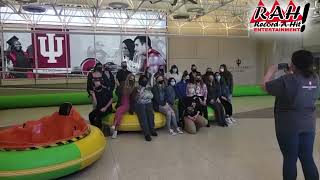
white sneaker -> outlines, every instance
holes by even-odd
[[[112,135],[112,139],[116,139],[117,137],[117,131],[115,130]]]
[[[227,121],[228,126],[232,125],[233,124],[232,120],[228,117],[229,118],[225,118],[226,123]]]
[[[169,134],[174,136],[178,134],[176,132],[175,133],[173,129],[169,129]]]
[[[237,123],[237,121],[232,117],[230,117],[230,118],[233,123]]]
[[[176,130],[178,134],[183,134],[183,130],[182,132],[179,127],[176,129]]]

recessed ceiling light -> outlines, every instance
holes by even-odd
[[[44,13],[46,10],[47,9],[42,6],[31,4],[27,5],[22,6],[22,9],[25,11],[33,13]]]
[[[111,2],[110,4],[109,2],[109,7],[113,8],[114,9],[126,9],[130,6],[126,3],[120,2]]]
[[[204,12],[204,9],[199,7],[195,7],[193,8],[189,8],[188,7],[187,12],[198,12],[196,13]]]

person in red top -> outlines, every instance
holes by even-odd
[[[135,57],[134,59],[138,62],[139,66],[138,67],[140,72],[144,72],[147,67],[149,68],[149,72],[153,74],[157,72],[158,71],[158,67],[162,65],[166,65],[166,60],[162,57],[160,53],[154,49],[152,49],[151,42],[150,38],[145,36],[138,36],[134,39],[135,49]]]

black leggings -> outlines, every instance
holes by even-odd
[[[283,180],[296,180],[297,176],[297,167],[296,165],[298,157],[301,163],[305,179],[306,180],[319,180],[319,176],[318,171],[313,158],[313,148],[314,144],[315,132],[290,133],[277,133],[277,138],[283,157]]]
[[[91,112],[90,112],[89,116],[90,124],[95,126],[99,128],[100,129],[102,129],[102,119],[110,113],[111,112],[101,112],[100,110],[96,109],[95,109]]]
[[[226,115],[230,117],[233,115],[233,109],[232,105],[229,101],[225,100],[220,97],[219,99],[224,108],[225,112]]]
[[[220,126],[224,126],[228,124],[226,123],[225,119],[225,115],[224,108],[222,104],[217,102],[211,103],[209,101],[208,106],[210,107],[214,110],[215,114],[216,121],[217,121]]]

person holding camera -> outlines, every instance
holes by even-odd
[[[263,88],[271,95],[276,97],[274,110],[275,124],[275,130],[279,146],[283,156],[283,180],[295,180],[297,177],[297,169],[296,164],[298,157],[301,163],[304,175],[306,180],[318,180],[319,176],[318,171],[313,158],[313,150],[315,135],[316,120],[315,109],[315,103],[318,97],[319,87],[319,78],[313,71],[313,56],[311,52],[303,50],[300,50],[293,53],[291,60],[291,65],[279,64],[278,67],[274,65],[269,68],[263,80]],[[272,78],[278,70],[286,70],[286,74],[276,79],[272,80]]]

